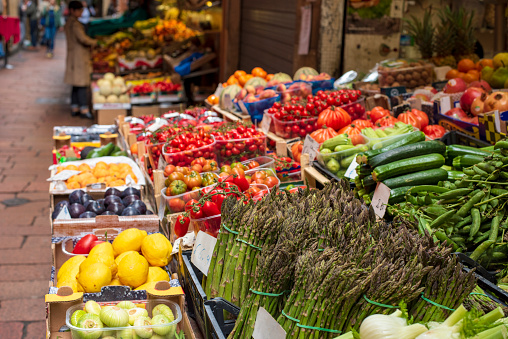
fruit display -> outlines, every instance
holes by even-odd
[[[394,87],[403,86],[407,88],[414,88],[431,84],[433,81],[433,66],[425,61],[409,60],[403,60],[399,59],[383,62],[378,66],[379,80],[379,85],[382,87]]]
[[[266,136],[262,131],[254,129],[252,126],[248,126],[243,123],[237,122],[236,123],[226,124],[212,131],[210,134],[214,136],[216,142],[215,147],[215,151],[218,157],[218,161],[220,165],[230,165],[235,162],[242,162],[255,157],[266,155]]]
[[[172,19],[170,20],[160,20],[153,28],[153,36],[154,40],[162,44],[173,41],[180,42],[196,36],[200,34],[199,32],[192,29],[188,27],[183,22],[176,20]]]
[[[289,102],[295,97],[301,98],[305,98],[312,94],[312,86],[305,82],[293,82],[295,83],[286,84],[282,83],[276,86],[276,90],[281,96],[281,103]]]
[[[66,313],[66,325],[70,328],[73,339],[126,338],[176,338],[177,324],[182,320],[182,316],[180,308],[176,303],[166,300],[160,299],[153,300],[157,305],[141,304],[136,304],[130,301],[122,301],[114,305],[108,305],[102,306],[98,303],[92,300],[87,301],[84,305],[76,305],[69,308]]]
[[[167,164],[183,167],[188,166],[192,166],[192,163],[195,159],[203,157],[207,160],[218,160],[215,151],[216,142],[213,135],[206,132],[202,129],[198,129],[197,131],[184,131],[180,132],[175,135],[168,138],[165,145],[163,146],[162,153]]]
[[[146,234],[148,232],[135,228],[131,228],[123,231],[115,237],[112,242],[95,240],[91,235],[85,235],[75,246],[76,254],[70,257],[58,270],[56,276],[56,287],[68,286],[72,288],[74,292],[100,292],[103,286],[114,285],[124,285],[136,290],[143,290],[149,287],[153,287],[158,281],[169,281],[169,275],[164,268],[168,263],[171,256],[172,246],[168,239],[161,233]]]
[[[301,168],[299,163],[288,157],[278,157],[275,155],[273,155],[275,161],[274,164],[277,176],[281,182],[296,181],[301,179]]]
[[[57,167],[57,174],[64,170],[69,170],[80,171],[80,173],[72,176],[68,179],[64,181],[68,189],[76,189],[85,188],[87,185],[97,183],[105,183],[108,187],[125,186],[129,176],[135,183],[138,183],[138,178],[129,164],[125,163],[110,163],[108,164],[102,161],[98,161],[93,167],[86,163],[82,163],[78,165],[72,164]]]
[[[95,199],[89,194],[81,190],[74,190],[69,196],[68,200],[63,200],[57,203],[52,214],[52,219],[56,219],[63,209],[67,208],[71,218],[93,218],[98,215],[115,215],[124,216],[145,215],[154,214],[147,207],[145,203],[141,200],[141,194],[139,190],[133,187],[129,187],[122,191],[111,187],[105,191],[103,198]]]
[[[153,83],[146,82],[145,83],[133,86],[131,93],[132,96],[143,96],[150,95],[156,91],[156,87]]]
[[[475,63],[472,59],[463,59],[458,62],[457,69],[452,69],[446,73],[446,79],[451,80],[449,79],[459,78],[463,80],[468,84],[480,80],[483,67],[490,67],[491,69],[493,63],[491,59],[483,59]]]
[[[232,75],[228,79],[223,85],[225,87],[232,85],[238,85],[241,89],[245,86],[252,86],[255,88],[259,86],[266,87],[268,81],[270,81],[274,74],[267,74],[267,72],[260,67],[256,67],[252,69],[251,74],[247,74],[244,70],[238,70]],[[275,84],[271,84],[272,86]],[[230,97],[233,98],[234,96]]]
[[[166,80],[156,82],[154,85],[157,91],[161,94],[169,94],[174,93],[180,91],[182,87],[181,84],[173,83],[168,79],[164,79]]]
[[[94,103],[100,104],[105,103],[129,103],[130,101],[129,96],[125,93],[127,93],[127,88],[124,80],[121,76],[116,76],[112,73],[106,73],[103,77],[97,81],[96,86],[93,90],[93,95],[92,99]]]

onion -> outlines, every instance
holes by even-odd
[[[494,110],[498,110],[500,112],[507,111],[508,109],[508,93],[504,92],[495,92],[491,94],[490,94],[485,101],[484,106],[484,112],[489,112]]]
[[[407,326],[407,320],[399,317],[402,313],[400,311],[396,311],[393,315],[386,315],[376,314],[368,317],[363,321],[360,327],[360,339],[413,339],[419,335],[427,331],[427,329],[424,325],[418,324]]]
[[[107,306],[101,309],[100,318],[102,322],[106,325],[110,327],[123,327],[129,324],[129,316],[126,310],[116,306]]]
[[[120,308],[128,310],[129,309],[135,308],[136,306],[133,302],[129,301],[120,301],[116,306]]]

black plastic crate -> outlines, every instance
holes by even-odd
[[[328,170],[327,170],[325,166],[321,165],[317,160],[314,160],[311,165],[315,168],[322,174],[333,182],[337,182],[341,180],[341,178],[337,177],[337,176]],[[354,189],[356,186],[354,181],[350,181],[350,189]],[[344,178],[342,178],[344,180],[348,180],[350,179]]]
[[[447,145],[462,145],[480,148],[491,146],[491,144],[485,141],[480,140],[468,135],[458,131],[448,131],[440,140]]]
[[[226,339],[234,328],[236,320],[240,312],[240,308],[233,304],[222,298],[215,298],[205,302],[206,326],[206,338],[219,339]],[[226,313],[228,317],[235,319],[225,319],[224,314]]]
[[[189,315],[195,319],[202,333],[205,333],[206,329],[205,320],[205,301],[208,299],[201,284],[204,276],[202,272],[197,269],[194,264],[191,263],[191,257],[192,251],[186,251],[182,253],[184,274],[182,278],[182,286],[184,290]]]

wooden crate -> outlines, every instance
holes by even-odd
[[[304,182],[304,184],[311,188],[319,188],[331,181],[323,175],[313,167],[311,166],[310,159],[308,154],[301,154],[301,163],[302,179]]]
[[[275,141],[276,145],[276,155],[279,157],[286,157],[290,156],[290,145],[294,143],[295,142],[300,140],[300,138],[285,139],[278,136],[272,132],[268,132],[267,135],[267,139],[270,140]]]

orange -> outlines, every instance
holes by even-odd
[[[463,79],[466,83],[470,83],[474,81],[478,80],[478,77],[470,73],[466,73],[463,78]]]
[[[239,81],[240,85],[243,86],[244,86],[247,81],[253,77],[254,76],[250,74],[246,74],[246,75],[241,76],[238,81]]]
[[[479,80],[480,76],[480,72],[478,70],[474,69],[467,72],[467,74],[469,74],[476,78],[476,80]]]
[[[268,82],[269,81],[273,78],[274,74],[267,74],[265,78]]]
[[[242,70],[237,70],[236,72],[235,70],[234,77],[238,79],[242,76],[246,74],[246,72]]]
[[[212,105],[214,105],[218,103],[218,97],[213,94],[209,96],[208,95],[207,101]]]
[[[458,78],[464,79],[464,78],[466,74],[467,73],[462,72],[458,72],[457,77]]]
[[[459,61],[457,69],[461,72],[467,72],[470,70],[476,69],[476,65],[475,64],[472,60],[468,59],[463,59]]]
[[[268,73],[261,68],[262,67],[255,67],[251,72],[252,75],[258,77],[264,78],[267,74]]]
[[[451,79],[457,78],[459,74],[459,72],[455,69],[453,69],[449,71],[446,74],[446,79],[450,80]]]
[[[239,81],[233,76],[232,76],[227,80],[227,84],[229,85],[238,84]]]
[[[476,64],[477,66],[477,70],[480,71],[485,67],[487,66],[493,68],[494,68],[493,64],[493,60],[491,59],[482,59]]]

